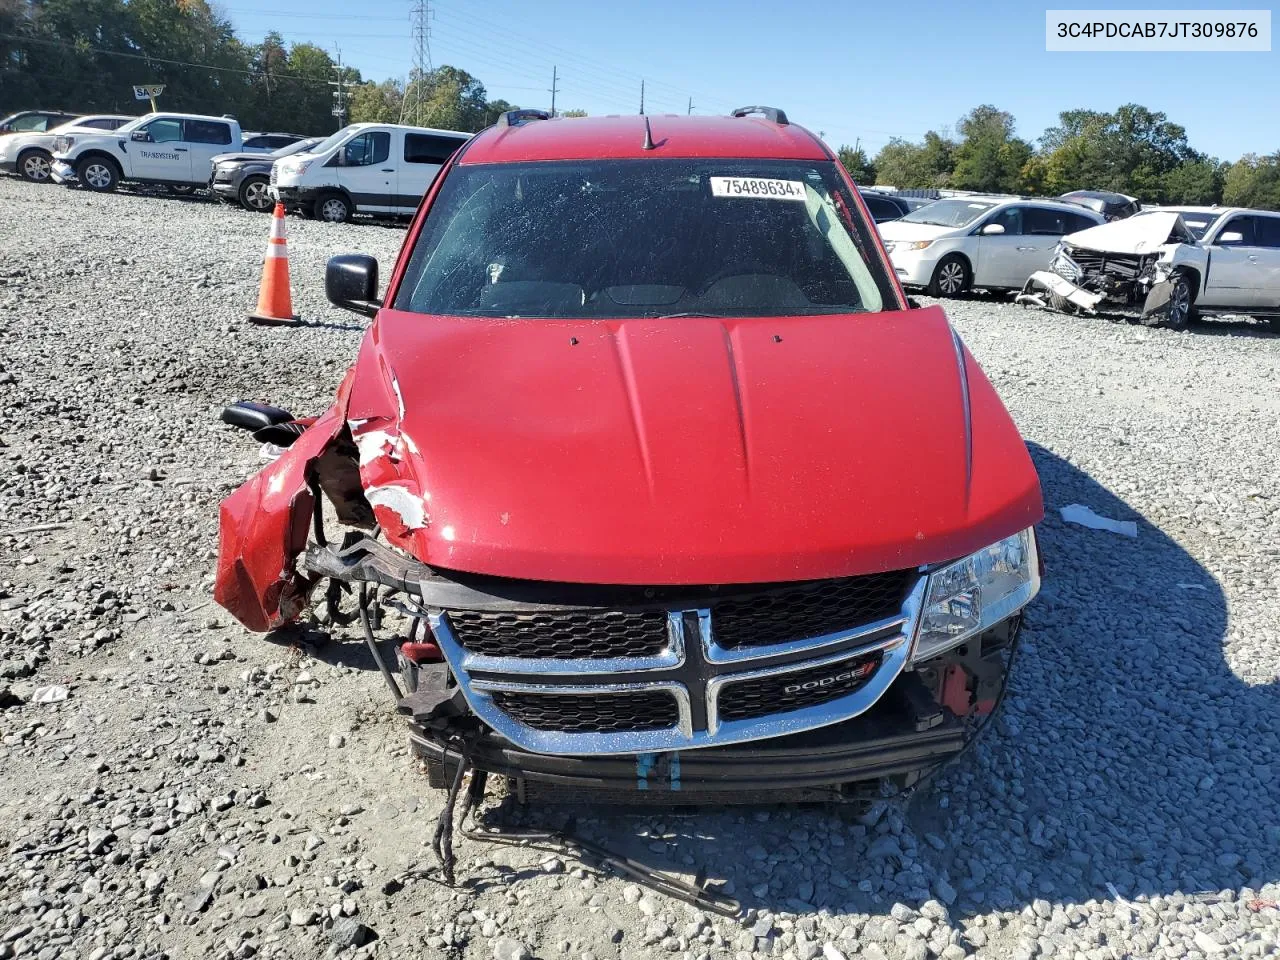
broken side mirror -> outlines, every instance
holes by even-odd
[[[378,281],[378,264],[376,258],[362,254],[343,254],[330,258],[326,267],[325,280],[326,295],[330,302],[339,307],[370,316],[375,316],[382,303],[377,299]]]
[[[1229,231],[1221,234],[1216,240],[1216,244],[1221,245],[1238,244],[1243,242],[1243,232],[1235,231]]]
[[[268,427],[293,421],[294,417],[289,411],[269,405],[250,401],[236,401],[224,408],[220,416],[223,422],[240,428],[256,432]]]
[[[988,236],[1003,235],[1005,232],[1005,228],[1002,224],[996,223],[990,223],[983,226],[979,232],[981,235]]]

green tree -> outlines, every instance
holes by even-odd
[[[1196,158],[1183,163],[1167,173],[1164,178],[1162,192],[1165,202],[1175,204],[1207,205],[1222,203],[1226,173],[1230,166],[1209,158]]]
[[[588,116],[587,111],[575,108],[573,109],[562,111],[558,111],[558,116],[566,118],[580,118]]]
[[[874,162],[877,184],[906,188],[935,188],[947,186],[954,166],[953,158],[955,147],[953,142],[934,131],[929,131],[918,145],[895,137],[878,153]]]
[[[838,150],[837,157],[855,183],[861,185],[870,185],[875,183],[877,174],[876,167],[867,156],[866,152],[860,147],[852,148],[844,144]]]
[[[370,82],[362,83],[352,88],[349,99],[349,121],[354,122],[398,122],[402,112],[404,94],[398,81],[387,80],[380,83]]]
[[[412,73],[405,95],[404,123],[444,129],[474,132],[487,126],[488,106],[484,85],[464,70],[446,65],[424,74]]]
[[[1031,144],[1014,136],[1015,124],[1013,116],[990,105],[983,105],[973,109],[960,120],[958,128],[963,140],[954,149],[954,166],[949,184],[955,188],[992,193],[1007,193],[1017,189],[1023,168],[1032,155]]]
[[[1257,154],[1248,154],[1230,166],[1225,175],[1223,202],[1230,206],[1241,206],[1280,211],[1280,152],[1260,158]]]

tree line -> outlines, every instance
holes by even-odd
[[[1163,114],[1137,104],[1124,104],[1112,112],[1078,109],[1061,112],[1058,124],[1046,129],[1035,145],[1016,136],[1014,116],[991,105],[977,106],[957,121],[955,137],[946,132],[928,131],[918,143],[895,137],[871,159],[862,148],[841,147],[838,156],[856,182],[910,188],[944,188],[987,192],[1054,196],[1077,189],[1109,190],[1137,197],[1145,203],[1241,206],[1280,210],[1280,151],[1266,156],[1248,154],[1232,163],[1208,156],[1190,147],[1185,129]]]
[[[402,80],[366,81],[356,69],[340,67],[328,51],[312,43],[285,44],[279,33],[271,32],[259,43],[246,43],[237,36],[230,22],[215,12],[205,0],[0,0],[0,116],[25,108],[140,114],[151,108],[133,98],[133,85],[164,84],[158,106],[163,110],[234,116],[245,129],[319,135],[332,132],[344,122],[371,121],[396,122],[473,132],[489,125],[513,104],[489,98],[482,83],[465,71],[449,65]],[[345,121],[332,115],[340,91],[346,106]]]
[[[31,107],[87,112],[142,113],[149,107],[133,99],[133,85],[165,84],[159,105],[166,110],[236,116],[245,129],[319,135],[337,129],[333,81],[341,81],[347,121],[394,121],[461,131],[479,131],[515,105],[489,97],[481,81],[458,67],[446,66],[407,79],[368,80],[352,67],[340,67],[328,51],[312,43],[285,44],[279,33],[269,33],[258,43],[246,43],[205,0],[0,0],[0,114]],[[1250,154],[1230,163],[1191,149],[1184,127],[1138,104],[1125,104],[1113,111],[1069,110],[1033,144],[1016,135],[1014,116],[991,105],[977,106],[958,121],[955,131],[928,131],[919,143],[894,138],[871,159],[861,148],[842,147],[838,155],[857,183],[1054,196],[1075,189],[1106,189],[1132,195],[1147,203],[1223,204],[1280,209],[1280,152],[1265,156]]]

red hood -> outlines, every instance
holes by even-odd
[[[868,315],[737,319],[693,318],[591,322],[427,317],[384,310],[361,351],[347,415],[364,450],[366,486],[389,535],[430,565],[516,578],[603,583],[727,583],[819,578],[914,566],[960,556],[1041,519],[1039,482],[1019,434],[984,376],[954,336],[941,308]]]

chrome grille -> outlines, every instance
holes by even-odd
[[[269,178],[269,185],[277,185],[278,172],[276,166],[273,164],[270,171]]]
[[[710,606],[715,636],[720,646],[730,649],[771,644],[827,634],[891,616],[899,610],[914,573],[905,571],[893,571],[888,573],[813,582],[714,603]]]
[[[534,729],[546,731],[591,732],[646,731],[675,727],[679,720],[679,711],[676,699],[664,691],[642,690],[630,692],[606,693],[590,693],[589,698],[581,694],[556,694],[504,691],[495,692],[492,697],[496,705],[518,721]]]
[[[855,692],[865,685],[879,667],[883,655],[877,652],[867,656],[858,657],[833,664],[782,674],[772,674],[751,679],[727,683],[720,691],[717,715],[723,721],[753,719],[820,705]]]
[[[665,611],[655,610],[631,612],[607,610],[542,613],[456,611],[449,614],[453,630],[462,646],[474,653],[497,657],[585,659],[655,656],[668,645],[668,618]]]
[[[817,728],[856,716],[874,704],[906,666],[927,579],[917,570],[790,585],[774,584],[720,598],[719,591],[703,590],[701,605],[686,592],[640,611],[525,604],[518,611],[430,610],[429,624],[473,712],[493,730],[522,749],[549,754],[622,754],[685,749],[747,741]]]

